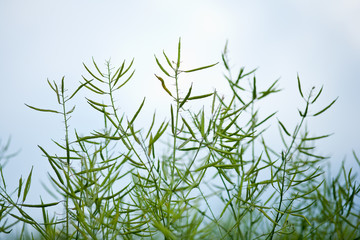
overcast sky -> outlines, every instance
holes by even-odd
[[[346,156],[350,161],[353,148],[360,155],[359,135],[360,71],[360,1],[355,0],[243,1],[185,0],[181,1],[159,0],[109,1],[79,0],[75,1],[23,0],[0,0],[0,101],[1,107],[0,136],[3,141],[11,135],[13,150],[21,149],[20,154],[7,165],[7,174],[15,177],[10,179],[15,185],[20,174],[27,175],[32,164],[37,178],[46,177],[47,161],[41,155],[38,144],[50,150],[55,149],[50,139],[61,140],[63,131],[61,118],[54,115],[35,112],[25,107],[24,103],[48,109],[57,105],[45,79],[60,80],[64,75],[69,88],[74,89],[85,72],[81,62],[90,63],[93,56],[100,66],[111,57],[114,67],[124,60],[130,61],[135,58],[134,67],[136,71],[132,82],[125,89],[120,97],[122,109],[131,115],[144,96],[148,98],[144,114],[150,116],[155,109],[169,109],[169,100],[153,74],[160,73],[154,60],[154,54],[161,56],[164,49],[171,56],[175,56],[178,39],[182,39],[184,66],[195,67],[221,61],[221,52],[227,40],[229,41],[229,54],[235,72],[241,65],[250,69],[258,67],[257,80],[265,86],[280,77],[280,87],[285,90],[265,106],[274,110],[280,109],[279,117],[292,128],[298,115],[296,108],[301,106],[297,91],[296,75],[300,74],[305,92],[313,86],[320,87],[324,85],[323,95],[316,108],[321,108],[338,96],[338,101],[331,110],[309,125],[314,134],[335,133],[331,138],[321,141],[319,152],[333,156],[331,160],[336,166]],[[205,93],[215,88],[226,91],[225,81],[222,77],[223,66],[219,65],[212,69],[189,77],[188,81],[194,81],[194,89]],[[72,126],[83,130],[90,129],[96,120],[79,108],[75,113]],[[86,106],[83,98],[77,98],[76,103],[81,106]]]

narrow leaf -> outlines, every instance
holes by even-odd
[[[128,72],[132,66],[134,61],[134,59],[132,59],[132,60],[128,67],[127,66],[127,70],[126,68],[125,70],[122,74],[120,71],[119,78],[118,76],[117,80]]]
[[[171,96],[172,96],[171,92],[168,90],[163,79],[155,74],[154,74],[158,79],[159,81],[160,79],[163,89]]]
[[[205,98],[213,95],[215,93],[208,93],[210,94],[198,95],[200,96],[189,97],[188,100],[193,100]]]
[[[79,90],[92,81],[93,80],[85,80],[86,82],[80,85],[69,98],[69,100],[73,98]]]
[[[119,67],[113,75],[111,79],[111,82],[113,82],[115,78],[115,81],[114,85],[116,85],[116,83],[119,79],[121,75],[125,65],[125,59],[122,63],[121,67]]]
[[[332,101],[329,105],[320,111],[313,115],[314,116],[320,115],[320,114],[324,112],[328,109],[337,101],[338,97],[336,99]]]
[[[135,131],[134,130],[133,125],[129,124],[128,125],[128,126],[130,130],[133,137],[138,144],[142,144],[141,143],[137,136],[136,135]]]
[[[235,153],[227,151],[214,147],[209,145],[208,148],[213,150],[217,152],[218,153],[229,154],[230,155]]]
[[[279,119],[278,121],[279,123],[284,132],[289,136],[291,136],[291,135],[287,130],[283,124]]]
[[[181,108],[189,98],[192,90],[192,83],[187,94],[181,103],[180,102],[179,108]]]
[[[256,83],[256,78],[254,75],[253,80],[253,87],[252,98],[255,99],[257,98],[257,94]]]
[[[88,81],[88,84],[84,85],[84,86],[93,92],[97,93],[98,94],[105,94],[105,92],[99,88],[95,86],[95,85],[91,83],[91,80],[87,80],[83,75],[82,78],[86,81]]]
[[[157,132],[153,138],[150,142],[149,145],[153,145],[160,137],[165,131],[167,129],[168,123],[166,123],[165,127],[164,125],[164,121],[159,128]]]
[[[105,82],[93,74],[85,64],[84,62],[83,65],[89,74],[93,77],[101,82]]]
[[[168,76],[170,77],[170,75],[163,67],[160,63],[156,56],[154,55],[156,62],[159,67],[163,72],[164,73]]]
[[[75,109],[76,106],[73,106],[73,107],[70,111],[66,112],[67,115],[71,114]]]
[[[204,131],[205,127],[205,121],[204,108],[201,113],[201,117],[200,130],[202,137],[205,137],[205,129]]]
[[[102,167],[87,169],[83,171],[77,172],[76,174],[78,175],[86,173],[97,172],[99,172],[105,169],[109,168],[113,166],[113,164],[111,165],[107,165]]]
[[[360,166],[360,161],[357,155],[354,150],[352,152],[355,159],[359,166]]]
[[[322,86],[318,93],[312,102],[313,103],[317,100],[321,93],[323,89],[323,86]]]
[[[133,76],[135,72],[135,69],[131,74],[123,83],[118,86],[115,90],[119,89],[125,85]],[[113,85],[114,86],[115,86],[117,82]]]
[[[256,68],[253,70],[249,72],[244,74],[243,76],[242,72],[243,73],[245,69],[243,68],[241,68],[239,72],[238,78],[237,79],[236,84],[238,84],[239,80],[247,76],[252,74],[253,73],[258,69]]]
[[[65,92],[65,87],[64,78],[65,78],[63,75],[61,83],[61,89],[63,96]]]
[[[179,38],[178,46],[178,50],[177,63],[177,69],[179,69],[180,65],[180,60],[181,56],[180,58],[181,48],[181,38]]]
[[[220,165],[215,165],[214,167],[218,168],[227,169],[236,169],[243,164],[222,164]]]
[[[259,126],[268,120],[276,114],[278,112],[275,112],[271,114],[259,123],[254,126],[257,127]]]
[[[18,191],[18,196],[17,194],[18,198],[19,198],[21,194],[22,187],[23,181],[21,176],[19,180]]]
[[[223,63],[226,69],[229,70],[229,66],[228,66],[225,56],[225,54],[222,54],[222,57]]]
[[[301,87],[300,79],[298,73],[297,75],[298,89],[301,96],[303,97],[303,95]]]
[[[25,201],[30,188],[32,175],[33,169],[33,167],[32,167],[27,179],[26,182],[24,190],[22,202],[24,202]]]
[[[204,169],[206,169],[210,167],[212,167],[223,161],[223,158],[221,158],[221,159],[215,162],[208,164],[204,165],[200,167],[193,171],[197,172],[200,171]]]
[[[54,206],[60,203],[61,202],[52,202],[54,203],[40,204],[21,204],[19,205],[25,207],[36,208],[47,207]]]
[[[257,208],[258,211],[259,209],[260,213],[261,211],[263,215],[273,223],[273,224],[278,225],[278,223],[273,220],[265,211],[260,208]]]
[[[170,111],[171,115],[171,129],[174,136],[175,136],[176,129],[175,128],[174,116],[172,104],[170,106],[172,107],[170,109],[171,113]]]
[[[145,138],[146,140],[148,138],[154,125],[155,121],[155,118],[156,114],[154,111],[152,122],[150,126],[147,134]]]
[[[166,59],[167,62],[170,67],[174,70],[174,69],[171,62],[165,53],[165,51],[163,51],[163,54]]]
[[[29,220],[18,216],[11,213],[8,214],[22,222],[27,223],[32,225],[36,225],[37,223],[33,220]]]
[[[129,124],[130,125],[132,125],[135,120],[140,112],[144,104],[146,98],[144,96],[144,98],[140,106],[135,114],[131,120]]]
[[[56,113],[60,114],[60,112],[54,110],[48,109],[42,109],[38,108],[25,104],[26,106],[37,111],[45,112],[49,112]]]
[[[50,81],[49,80],[48,78],[47,81],[49,85],[54,92],[58,94],[57,88],[56,88],[53,86],[52,85]],[[56,83],[54,82],[55,87],[56,85]]]
[[[301,140],[308,141],[316,140],[328,137],[332,135],[333,134],[327,134],[329,135],[324,135],[316,137],[306,138],[304,138]]]
[[[93,103],[91,104],[96,105],[100,107],[108,107],[109,105],[104,104],[96,102],[90,99],[86,98],[86,99],[88,102],[89,103]]]
[[[93,57],[92,58],[93,63],[99,74],[103,77],[105,76],[101,73],[101,72],[96,63]]]
[[[196,139],[195,134],[190,126],[182,116],[182,119],[184,123],[188,129],[193,138]]]
[[[193,69],[184,71],[184,72],[188,73],[197,71],[209,68],[214,66],[218,64],[218,61],[217,63],[206,66]]]

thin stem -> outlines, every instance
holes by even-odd
[[[61,89],[62,89],[61,94],[61,100],[62,100],[61,104],[62,106],[65,129],[65,138],[66,156],[67,174],[70,178],[70,152],[69,145],[68,126],[68,122],[66,111],[66,102],[64,94],[65,94],[64,85],[64,81],[62,81],[62,84]],[[69,197],[67,193],[66,194],[65,198],[66,218],[66,236],[69,236]],[[70,186],[70,180],[71,179],[67,178],[67,190],[69,190]]]

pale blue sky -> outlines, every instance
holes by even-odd
[[[35,173],[38,178],[46,177],[47,162],[41,155],[38,144],[48,149],[54,149],[51,139],[62,139],[62,120],[56,116],[35,112],[26,108],[24,103],[46,108],[54,107],[56,102],[45,80],[59,80],[64,75],[70,89],[74,87],[85,73],[81,62],[90,63],[92,55],[100,64],[111,57],[114,65],[119,64],[124,59],[131,60],[134,56],[136,73],[132,81],[120,97],[122,109],[130,114],[141,101],[143,96],[147,96],[147,104],[143,117],[150,116],[154,110],[168,109],[169,103],[153,73],[158,73],[153,54],[161,55],[164,48],[171,56],[176,52],[178,38],[182,37],[184,66],[198,66],[221,61],[220,55],[226,41],[229,40],[230,57],[236,72],[241,65],[250,68],[259,67],[257,77],[260,84],[267,85],[281,76],[280,87],[286,90],[264,106],[265,111],[280,109],[279,117],[291,127],[297,115],[298,100],[296,74],[300,75],[305,91],[312,87],[324,85],[323,95],[318,110],[339,95],[338,102],[331,110],[309,125],[315,134],[335,133],[332,137],[320,143],[319,152],[333,155],[332,162],[337,165],[346,154],[350,161],[352,148],[360,154],[359,137],[360,71],[360,2],[355,0],[287,1],[236,1],[192,0],[174,1],[166,0],[111,1],[79,0],[75,1],[23,0],[0,0],[0,101],[1,107],[0,136],[3,140],[11,134],[13,149],[22,148],[21,152],[7,167],[7,173],[17,178],[22,174],[27,174],[31,165],[35,165]],[[211,91],[215,87],[221,91],[226,89],[222,75],[223,69],[220,65],[208,71],[190,76],[187,81],[194,81],[194,88],[201,92]],[[87,108],[83,99],[77,98],[78,108],[71,126],[86,130],[97,122],[80,107]]]

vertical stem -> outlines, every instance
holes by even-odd
[[[172,194],[174,189],[175,179],[175,174],[176,154],[177,150],[176,149],[177,140],[176,133],[178,128],[179,116],[180,104],[179,87],[178,82],[179,76],[180,70],[179,72],[180,64],[180,59],[181,59],[180,55],[181,43],[181,39],[179,39],[178,48],[178,53],[176,67],[174,70],[175,76],[176,97],[176,109],[175,124],[174,128],[173,145],[172,161],[171,172],[170,193],[167,209],[167,226],[169,229],[171,221],[171,217],[170,213],[171,209]]]
[[[65,129],[65,138],[66,156],[67,174],[70,178],[69,172],[70,174],[70,153],[69,144],[68,127],[66,111],[66,105],[65,107],[66,102],[64,94],[65,94],[64,85],[64,78],[62,79],[61,92],[61,96],[62,102],[61,104],[63,108],[63,113]],[[65,198],[66,218],[66,237],[70,236],[69,235],[69,197],[67,193]],[[69,188],[70,184],[70,180],[68,177],[67,179],[67,191]]]

